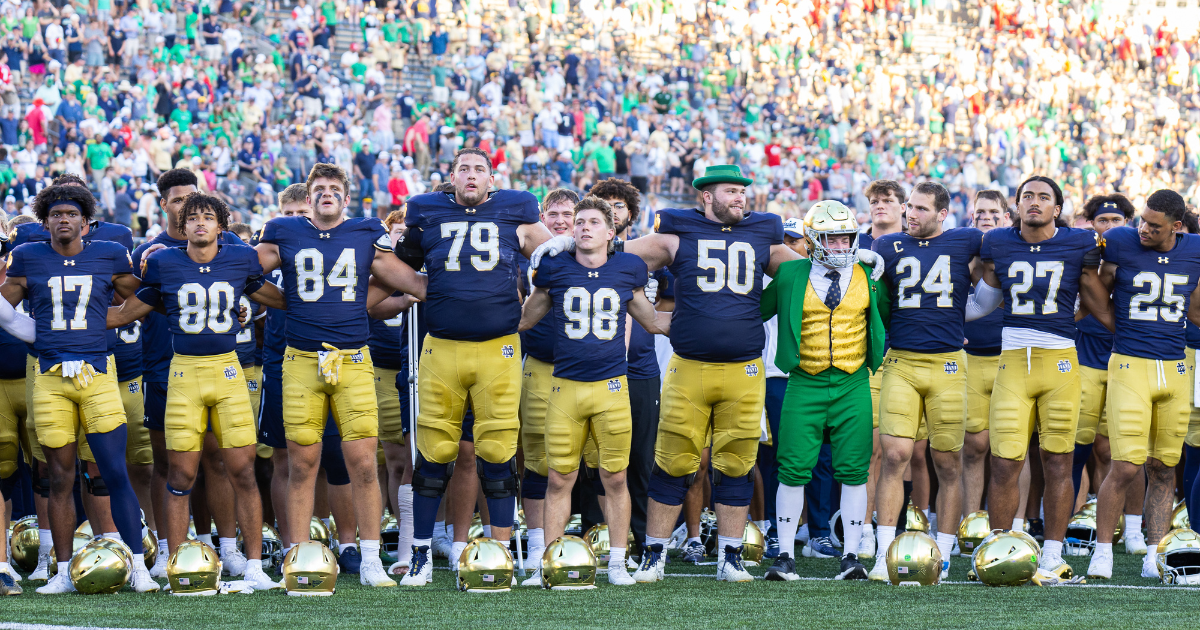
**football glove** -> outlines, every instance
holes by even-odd
[[[73,379],[76,390],[82,390],[89,386],[96,374],[96,372],[92,366],[83,360],[75,360],[71,361],[65,361],[50,368],[49,372],[53,372],[60,371],[63,377]]]
[[[567,235],[560,235],[553,237],[537,247],[530,258],[530,267],[536,269],[544,256],[554,256],[563,252],[575,252],[575,241],[573,236]]]
[[[882,276],[885,269],[885,264],[883,258],[877,253],[871,250],[859,248],[857,252],[858,261],[872,268],[871,279],[877,282]]]
[[[353,349],[343,350],[335,347],[327,343],[323,343],[323,345],[328,351],[318,351],[319,371],[320,375],[324,378],[326,383],[330,385],[337,385],[340,380],[340,372],[344,357],[356,354],[361,350]]]
[[[653,304],[656,300],[659,284],[658,280],[651,276],[644,288],[644,293],[647,300]]]

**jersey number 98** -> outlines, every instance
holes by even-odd
[[[723,240],[697,240],[697,261],[699,267],[710,271],[711,275],[697,277],[698,287],[705,292],[717,292],[726,286],[735,293],[744,295],[749,293],[754,288],[756,259],[754,249],[749,243],[741,242],[727,243]],[[709,254],[711,250],[727,250],[727,262]]]
[[[613,288],[600,288],[593,294],[581,287],[571,287],[565,292],[563,305],[564,315],[568,321],[565,326],[565,331],[569,338],[575,340],[584,339],[590,332],[599,339],[606,341],[611,340],[616,336],[621,305],[619,295]]]

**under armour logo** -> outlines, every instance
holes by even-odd
[[[608,389],[611,393],[621,392],[621,381],[618,379],[613,379],[608,381],[607,385]]]
[[[205,266],[203,266],[199,268],[199,272],[202,273],[207,273],[211,272],[211,267]]]
[[[525,377],[523,378],[531,378],[532,376],[532,372],[525,372],[523,376]]]
[[[599,276],[599,272],[588,272],[588,277],[591,278],[598,278]]]
[[[671,374],[677,373],[677,368],[670,368],[669,371]]]
[[[1169,264],[1169,258],[1167,257],[1158,257],[1158,263],[1161,264]]]
[[[552,388],[552,392],[560,392],[561,390],[561,386],[553,386]]]
[[[330,234],[326,232],[323,232],[319,234],[319,238],[324,239],[328,239],[330,238]]]
[[[1057,365],[1058,369],[1061,373],[1066,373],[1071,371],[1071,362],[1068,360],[1060,360]]]
[[[929,241],[919,241],[918,244],[919,247],[926,247],[929,245]]]
[[[1186,363],[1180,362],[1176,365],[1178,374],[1182,375],[1186,375],[1187,370]]]
[[[73,260],[65,260],[64,262],[64,266],[75,266],[75,261]]]
[[[423,354],[430,355],[432,354],[432,349],[425,349]]]
[[[229,380],[233,380],[237,376],[238,372],[236,367],[229,366],[225,368],[224,372],[224,376]]]
[[[1040,252],[1041,247],[1039,246],[1031,246],[1030,249],[1031,252]]]
[[[1130,368],[1130,364],[1119,364],[1119,369],[1128,369]]]
[[[185,374],[181,371],[173,371],[172,374],[173,377],[182,378]]]
[[[759,367],[755,364],[747,364],[745,367],[745,372],[748,377],[752,377],[757,376],[759,372]]]
[[[476,209],[472,208],[468,209],[466,209],[463,211],[467,214],[473,215],[476,214]]]
[[[944,364],[944,370],[946,374],[951,375],[956,374],[958,370],[957,361],[949,361]]]
[[[724,226],[720,229],[724,232],[730,232],[732,231],[731,227],[727,226]]]
[[[504,358],[512,358],[516,355],[512,345],[504,345],[501,351]]]

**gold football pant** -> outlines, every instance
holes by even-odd
[[[331,409],[343,441],[377,437],[379,426],[373,370],[369,349],[364,346],[354,355],[345,357],[341,366],[339,381],[335,384],[327,383],[319,371],[318,353],[298,350],[289,346],[284,355],[282,378],[282,412],[286,439],[302,446],[316,444],[322,440],[327,419]]]
[[[125,412],[127,428],[126,458],[127,464],[140,465],[148,465],[153,463],[153,457],[149,430],[144,423],[144,399],[142,385],[142,376],[118,383],[122,402]],[[78,441],[78,449],[77,456],[80,460],[95,463],[95,458],[86,439],[80,434]]]
[[[1148,457],[1154,457],[1169,468],[1178,464],[1187,430],[1192,398],[1192,385],[1185,360],[1156,360],[1113,353],[1110,358],[1107,403],[1110,446],[1113,460],[1143,465]]]
[[[237,448],[256,444],[256,432],[245,378],[234,351],[219,355],[205,356],[174,355],[170,367],[170,375],[164,420],[166,447],[170,450],[180,452],[197,452],[202,450],[204,437],[210,425],[220,448]]]
[[[376,399],[378,408],[379,426],[379,441],[401,445],[405,444],[403,428],[403,412],[400,401],[396,381],[399,370],[388,369],[375,366],[374,370]]]
[[[545,421],[545,447],[549,468],[565,475],[577,470],[589,437],[595,442],[596,452],[596,464],[608,472],[620,472],[628,467],[632,425],[631,409],[626,377],[621,377],[592,382],[581,382],[558,378],[553,379],[547,415]]]
[[[90,383],[83,389],[76,389],[75,379],[62,377],[61,372],[42,373],[38,368],[34,384],[32,403],[36,416],[36,437],[43,448],[61,448],[78,440],[84,434],[111,432],[127,421],[116,379],[115,361],[110,354],[105,374],[97,372]]]
[[[977,433],[989,429],[990,402],[998,370],[999,360],[999,355],[989,356],[982,356],[967,354],[967,412],[966,433]]]
[[[7,479],[17,471],[18,452],[21,448],[22,440],[21,433],[26,417],[25,387],[23,379],[0,380],[0,479]]]
[[[526,356],[523,371],[520,410],[520,443],[522,448],[525,468],[544,477],[548,474],[548,468],[546,450],[546,420],[553,377],[553,364],[541,361],[531,356]]]
[[[943,452],[957,452],[963,447],[966,418],[966,354],[961,350],[948,353],[924,353],[898,350],[893,348],[888,351],[881,387],[879,427],[880,434],[917,440],[924,412],[931,448]]]
[[[1081,404],[1079,414],[1079,422],[1076,434],[1075,444],[1089,445],[1094,443],[1097,434],[1108,437],[1106,422],[1107,418],[1106,409],[1108,382],[1108,371],[1092,368],[1085,366],[1080,366],[1081,382]]]
[[[1025,459],[1032,433],[1037,430],[1041,449],[1053,453],[1072,453],[1074,449],[1081,397],[1081,381],[1076,351],[1074,347],[1065,349],[1024,348],[1003,351],[1000,356],[997,378],[992,392],[989,436],[992,454],[1001,458],[1020,461]]]

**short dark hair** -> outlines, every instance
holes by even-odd
[[[1128,220],[1136,214],[1136,210],[1132,203],[1121,193],[1106,195],[1098,195],[1090,197],[1085,204],[1083,210],[1083,216],[1089,221],[1093,221],[1098,214],[1117,212],[1121,214]]]
[[[629,211],[629,220],[631,224],[636,223],[640,215],[640,209],[639,205],[640,197],[638,189],[629,182],[613,177],[596,183],[589,192],[589,196],[605,198],[617,198],[622,200],[626,205]]]
[[[282,191],[278,192],[277,199],[279,208],[289,203],[296,202],[304,203],[307,198],[307,189],[306,184],[295,183],[288,186]]]
[[[1055,205],[1061,208],[1064,204],[1064,198],[1060,187],[1054,180],[1048,177],[1035,175],[1028,178],[1019,185],[1015,197],[1017,199],[1018,205],[1024,187],[1030,183],[1035,182],[1040,182],[1045,183],[1050,186],[1055,198]]]
[[[88,186],[87,182],[77,175],[70,173],[63,173],[57,177],[52,181],[52,185],[75,185],[87,188]]]
[[[156,184],[160,194],[163,198],[164,203],[170,189],[179,186],[198,186],[198,180],[196,174],[189,169],[176,168],[166,171],[159,177]]]
[[[610,229],[615,229],[615,221],[612,207],[604,200],[596,196],[588,196],[576,203],[574,207],[574,211],[576,215],[585,210],[595,210],[599,211],[604,215],[606,223]]]
[[[1153,210],[1164,214],[1173,221],[1182,221],[1184,216],[1187,212],[1187,207],[1185,202],[1181,195],[1172,190],[1166,189],[1160,189],[1149,196],[1146,201],[1146,205],[1147,209]]]
[[[450,182],[446,181],[439,184],[434,188],[434,192],[452,193],[455,192],[454,185]]]
[[[901,184],[893,180],[880,179],[870,183],[865,190],[865,196],[869,199],[874,196],[881,196],[887,194],[891,194],[898,202],[903,202],[906,197],[906,192]]]
[[[1190,208],[1184,215],[1183,220],[1184,229],[1185,228],[1189,234],[1200,234],[1200,215],[1198,215],[1194,209]]]
[[[557,188],[547,193],[542,202],[541,207],[543,210],[550,206],[565,203],[569,203],[573,205],[579,202],[580,199],[579,194],[572,190],[564,188]]]
[[[464,148],[456,151],[451,167],[452,174],[456,169],[461,156],[468,155],[476,155],[484,158],[488,168],[489,174],[493,169],[491,158],[487,153],[481,149],[470,147],[472,148]]]
[[[229,225],[229,231],[237,235],[245,241],[249,242],[249,240],[253,234],[253,230],[250,225],[240,222],[234,222]]]
[[[1000,191],[992,189],[986,189],[977,191],[973,204],[976,205],[981,200],[991,200],[997,202],[1004,213],[1009,215],[1010,209],[1005,194]]]
[[[44,225],[48,220],[50,209],[59,202],[70,202],[80,205],[81,213],[85,221],[89,221],[95,216],[96,200],[88,189],[73,185],[52,185],[39,192],[35,198],[33,205],[35,216]]]
[[[348,197],[350,193],[348,176],[343,169],[333,164],[323,163],[316,163],[311,169],[306,181],[305,186],[306,193],[311,192],[311,187],[314,181],[319,178],[333,179],[340,182]]]
[[[939,212],[943,210],[948,210],[949,204],[949,194],[946,188],[939,183],[932,181],[925,181],[917,184],[914,188],[912,192],[930,195],[934,197],[934,206],[935,212]]]
[[[224,202],[217,197],[197,192],[186,197],[178,214],[176,227],[181,232],[185,232],[188,216],[194,212],[201,212],[207,210],[213,211],[216,216],[220,229],[227,232],[230,228],[230,211]]]

